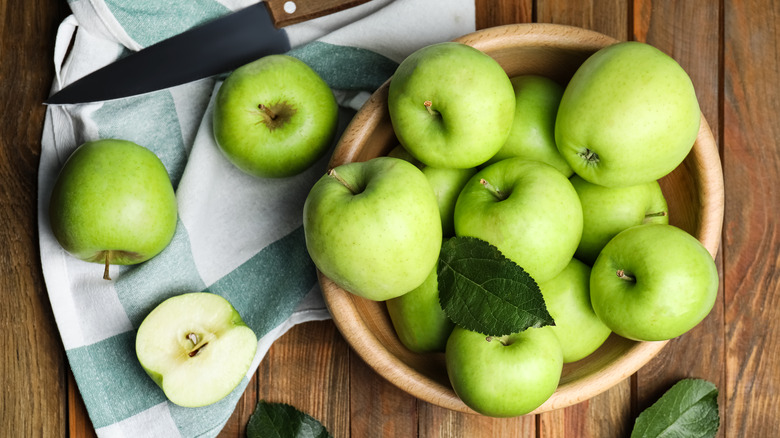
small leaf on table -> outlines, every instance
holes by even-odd
[[[438,270],[439,296],[441,307],[452,321],[464,328],[490,336],[500,336],[520,332],[530,327],[538,327],[555,324],[548,312],[541,292],[536,282],[524,269],[504,256],[496,247],[481,239],[470,237],[454,237],[443,243]]]
[[[290,405],[281,403],[271,403],[261,400],[258,404],[247,425],[247,438],[332,438],[332,436],[319,421]]]
[[[693,438],[706,438],[716,436],[720,421],[717,401],[718,391],[714,383],[701,379],[684,379],[675,384],[656,402],[637,417],[631,438],[654,438],[658,437]]]

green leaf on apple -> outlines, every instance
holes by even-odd
[[[630,438],[672,437],[691,437],[704,438],[716,436],[720,423],[717,399],[718,391],[714,384],[704,379],[683,379],[674,385],[657,401],[638,416]]]
[[[266,438],[270,437],[281,438],[332,438],[332,436],[319,421],[288,404],[278,403],[272,403],[262,400],[257,405],[254,412],[250,417],[247,427],[246,434],[248,438]]]
[[[461,327],[490,336],[501,336],[523,331],[528,328],[554,325],[553,319],[547,310],[543,296],[535,280],[521,267],[507,258],[494,246],[483,240],[472,237],[454,237],[443,244],[440,258],[438,274],[440,305],[451,320]]]

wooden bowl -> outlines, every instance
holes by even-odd
[[[460,412],[475,413],[458,398],[451,387],[445,370],[443,354],[415,354],[406,349],[397,338],[383,302],[373,302],[348,293],[321,274],[319,278],[325,300],[336,325],[353,349],[379,374],[403,390],[424,401]],[[456,40],[480,49],[498,61],[509,75],[536,74],[547,76],[565,84],[582,62],[595,51],[618,41],[605,35],[575,27],[547,24],[519,24],[491,28],[468,34]],[[660,181],[670,212],[670,222],[696,236],[714,257],[718,249],[723,219],[723,179],[718,149],[706,120],[703,116],[699,134],[691,152],[678,168]],[[562,408],[584,401],[608,389],[633,374],[656,355],[667,342],[638,342],[625,339],[613,334],[596,352],[581,360],[564,366],[562,377],[556,391],[535,413]],[[349,162],[363,161],[385,154],[398,144],[392,129],[387,107],[389,81],[376,91],[355,116],[337,145],[330,163],[332,167]]]

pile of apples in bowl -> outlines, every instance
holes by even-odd
[[[380,375],[417,398],[453,410],[502,417],[537,413],[573,405],[605,391],[641,368],[672,338],[683,335],[706,317],[714,303],[719,281],[714,261],[723,219],[723,180],[717,146],[697,103],[691,80],[674,60],[645,43],[621,43],[597,32],[561,25],[521,24],[490,28],[422,49],[409,57],[359,111],[339,141],[330,162],[331,171],[312,188],[304,208],[304,227],[310,255],[319,269],[324,297],[336,325],[354,350]],[[509,143],[552,143],[556,149],[511,150]],[[526,117],[525,127],[514,132],[518,117]]]

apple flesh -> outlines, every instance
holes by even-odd
[[[289,177],[302,172],[323,156],[330,146],[336,132],[338,119],[338,106],[332,91],[320,76],[302,61],[287,55],[269,55],[240,67],[230,74],[218,90],[213,110],[213,129],[216,142],[229,161],[246,173],[259,177]]]
[[[371,300],[384,301],[404,294],[421,285],[437,262],[442,242],[442,227],[437,202],[430,184],[421,170],[405,160],[389,157],[379,157],[368,161],[348,163],[334,168],[316,182],[307,196],[303,210],[303,223],[307,249],[314,263],[322,273],[347,291]]]
[[[445,356],[446,369],[455,392],[466,405],[480,414],[495,417],[513,417],[527,414],[542,405],[556,390],[562,373],[563,359],[558,339],[550,327],[530,328],[522,332],[505,336],[491,337],[456,326],[447,342]]]
[[[516,158],[509,158],[493,164],[483,169],[471,178],[459,195],[455,208],[454,217],[456,235],[476,237],[494,245],[508,258],[516,263],[538,282],[549,280],[563,270],[571,259],[578,245],[582,231],[582,211],[579,199],[569,180],[560,172],[548,164]]]
[[[564,158],[578,175],[592,183],[609,187],[634,185],[657,180],[679,165],[692,148],[700,127],[701,113],[691,79],[676,61],[653,46],[643,43],[630,41],[615,44],[601,49],[586,60],[577,70],[566,87],[558,109],[555,128],[556,144]]]
[[[403,60],[392,77],[388,92],[388,109],[394,131],[401,145],[417,159],[427,165],[440,168],[465,168],[476,167],[495,155],[507,139],[514,118],[515,96],[510,79],[500,65],[488,55],[468,45],[454,42],[445,42],[427,46],[416,51]]]
[[[656,223],[668,224],[669,218],[667,203],[657,180],[632,186],[611,188],[590,183],[577,175],[573,175],[570,180],[579,197],[583,212],[583,231],[579,245],[574,256],[592,266],[599,253],[609,240],[620,232],[635,225]]]
[[[590,283],[591,302],[596,315],[611,329],[619,335],[633,340],[654,341],[667,340],[681,335],[694,327],[708,315],[716,300],[719,280],[717,268],[711,255],[701,243],[688,233],[671,225],[660,224],[637,225],[619,233],[604,247],[593,266]]]
[[[222,399],[233,391],[247,374],[255,355],[257,346],[257,336],[244,322],[236,310],[227,300],[215,294],[200,292],[179,295],[165,300],[149,313],[138,328],[136,339],[136,355],[143,369],[162,390],[171,402],[184,407],[199,407],[212,404]]]
[[[612,332],[597,316],[591,307],[589,285],[591,268],[574,257],[564,270],[554,278],[538,285],[545,300],[548,311],[555,321],[555,326],[551,327],[560,342],[563,354],[564,363],[575,362],[591,354],[603,344]]]
[[[105,264],[104,278],[109,279],[108,268],[110,264],[128,265],[146,261],[161,252],[173,238],[177,222],[177,202],[170,178],[162,162],[153,152],[130,141],[110,139],[105,139],[85,143],[77,148],[65,163],[58,176],[51,194],[49,216],[53,234],[61,246],[70,254],[84,261]]]

